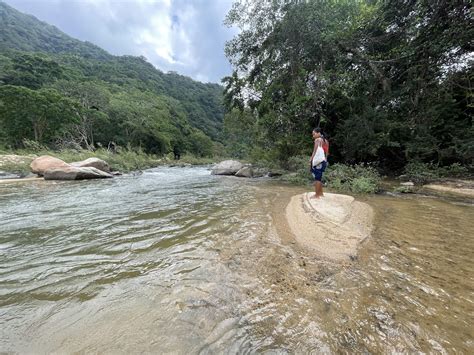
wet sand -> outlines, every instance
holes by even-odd
[[[374,214],[372,208],[365,203],[357,201],[351,196],[338,194],[326,193],[324,197],[320,199],[310,198],[314,193],[305,193],[292,197],[286,209],[286,217],[289,228],[297,243],[304,248],[333,261],[353,260],[357,253],[358,246],[371,234]]]
[[[455,184],[451,183],[451,184],[447,183],[443,185],[444,184],[428,184],[423,186],[422,189],[423,192],[432,192],[445,194],[449,196],[469,198],[474,199],[474,190],[472,182],[468,182],[471,184],[460,184],[462,183]]]

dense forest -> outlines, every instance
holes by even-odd
[[[113,56],[93,44],[73,39],[52,26],[17,11],[0,1],[0,146],[15,149],[32,142],[54,149],[71,148],[93,149],[110,144],[140,148],[149,153],[164,154],[173,151],[181,153],[187,152],[200,156],[210,156],[216,150],[222,150],[221,135],[224,110],[222,103],[222,87],[217,84],[204,84],[174,73],[164,73],[158,70],[143,57],[123,56]]]
[[[474,135],[472,109],[473,51],[474,26],[470,1],[442,1],[408,0],[361,1],[237,0],[228,14],[225,24],[239,27],[242,31],[226,45],[226,53],[234,68],[234,73],[225,79],[225,103],[228,111],[224,120],[224,129],[232,154],[283,162],[296,155],[308,155],[311,150],[311,129],[320,126],[330,138],[332,160],[346,163],[373,162],[386,169],[399,169],[410,162],[432,163],[437,166],[456,164],[471,165],[474,157]]]
[[[0,1],[0,146],[16,149],[31,141],[55,149],[72,147],[90,149],[111,144],[141,148],[148,153],[188,152],[200,156],[210,156],[214,153],[252,160],[272,161],[286,167],[290,158],[310,155],[312,128],[321,126],[331,141],[331,161],[347,163],[373,162],[383,169],[396,171],[413,162],[445,166],[457,163],[472,167],[474,155],[474,135],[472,109],[473,49],[474,28],[469,1],[362,1],[236,0],[225,21],[226,25],[240,28],[239,34],[226,44],[226,53],[235,71],[223,80],[226,89],[217,84],[203,84],[174,73],[162,73],[141,57],[111,55],[97,46],[71,38],[54,27],[19,12]]]

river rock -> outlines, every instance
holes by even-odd
[[[232,160],[227,160],[221,162],[212,168],[211,174],[216,175],[235,175],[243,166],[243,164],[238,161]]]
[[[248,166],[244,166],[234,175],[240,177],[245,177],[249,178],[253,177],[253,171],[252,167]]]
[[[57,168],[49,169],[44,172],[44,180],[81,180],[85,179],[108,178],[114,177],[108,173],[93,167],[80,167],[69,166],[62,168]]]
[[[374,210],[367,204],[356,200],[351,196],[327,193],[320,199],[314,199],[314,192],[293,196],[286,208],[286,220],[290,231],[296,242],[309,252],[313,252],[333,261],[346,262],[357,259],[358,246],[372,234]]]
[[[254,178],[258,178],[263,177],[268,175],[268,170],[263,168],[253,168],[253,176]]]
[[[102,171],[109,173],[110,171],[110,167],[107,162],[98,158],[92,157],[82,161],[70,163],[71,166],[78,167],[93,167]]]
[[[50,156],[40,156],[32,161],[30,165],[32,172],[38,175],[43,176],[45,171],[50,169],[61,168],[65,168],[70,167],[70,165],[60,159]]]
[[[280,170],[272,170],[268,172],[268,176],[271,177],[278,177],[283,175],[284,173],[284,171]]]
[[[413,187],[416,185],[411,181],[407,181],[409,182],[401,182],[400,185],[402,186],[409,187]]]

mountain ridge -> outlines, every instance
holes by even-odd
[[[77,91],[72,90],[71,86],[86,87],[101,91],[115,104],[120,104],[113,98],[120,96],[120,100],[131,105],[122,107],[125,110],[132,110],[127,114],[119,116],[117,109],[106,111],[106,105],[102,108],[112,121],[120,119],[126,132],[130,132],[130,125],[140,133],[135,134],[129,133],[121,139],[121,144],[127,144],[127,139],[132,139],[140,146],[145,145],[151,148],[154,142],[161,147],[159,151],[164,152],[169,151],[175,142],[181,142],[178,132],[182,135],[199,134],[185,127],[188,123],[194,130],[198,130],[214,141],[220,141],[224,111],[222,100],[223,87],[215,83],[203,83],[173,72],[164,73],[148,62],[146,58],[128,55],[116,56],[91,43],[78,40],[66,34],[57,28],[31,15],[24,14],[0,0],[0,87],[11,85],[36,90],[52,88],[62,95],[78,101],[82,100]],[[157,122],[149,122],[148,127],[130,122],[130,115],[141,119],[137,111],[143,112],[145,103],[138,105],[139,100],[148,100],[156,96],[154,116],[146,118]],[[5,89],[5,95],[12,95],[12,90]],[[198,140],[207,142],[205,137],[199,135]],[[137,92],[142,92],[141,97],[137,99]],[[167,133],[163,134],[163,127],[167,127]],[[117,135],[122,132],[114,127]],[[30,92],[22,92],[26,95],[34,95]],[[154,131],[151,138],[148,129]],[[193,142],[187,142],[188,146],[193,146]],[[120,139],[104,135],[111,139]],[[164,117],[160,112],[167,112]],[[21,144],[16,139],[15,145]],[[161,141],[156,143],[154,139]]]

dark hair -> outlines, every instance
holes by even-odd
[[[319,133],[323,139],[327,141],[328,139],[328,137],[324,131],[319,127],[313,129],[313,132]]]

